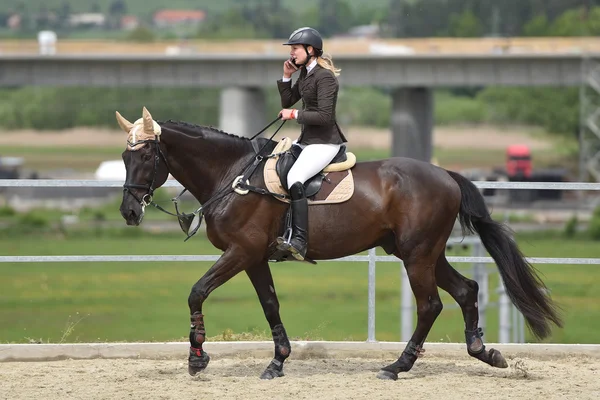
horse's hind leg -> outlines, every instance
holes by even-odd
[[[435,320],[442,310],[443,306],[440,299],[435,279],[435,261],[440,251],[439,246],[437,246],[437,253],[422,254],[428,252],[428,246],[419,246],[420,249],[417,254],[411,255],[405,263],[408,277],[416,300],[418,317],[416,328],[411,338],[407,344],[400,358],[394,363],[382,368],[377,377],[381,379],[391,379],[396,380],[399,373],[409,371],[412,367],[422,351],[423,344]],[[430,254],[436,254],[433,258]]]
[[[453,268],[448,262],[443,253],[438,260],[436,268],[436,279],[438,286],[450,294],[460,306],[462,311],[465,323],[465,336],[468,354],[492,366],[505,369],[508,365],[500,352],[494,349],[486,350],[485,346],[481,337],[482,332],[478,325],[478,285],[476,281],[466,278]]]
[[[247,269],[246,272],[254,287],[258,296],[266,318],[270,326],[275,346],[275,353],[273,359],[261,376],[261,379],[271,379],[284,376],[283,369],[283,363],[289,356],[291,352],[291,346],[284,327],[281,321],[279,310],[279,304],[275,290],[271,272],[268,262],[264,261],[251,268]]]

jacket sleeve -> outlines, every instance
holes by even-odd
[[[335,123],[333,116],[335,115],[334,110],[338,88],[337,80],[333,74],[325,74],[316,82],[317,90],[317,110],[299,110],[297,120],[299,124],[312,125],[331,125]]]
[[[277,81],[278,88],[280,95],[282,108],[288,108],[292,106],[299,101],[301,97],[299,91],[298,84],[297,80],[293,86],[291,80],[284,83],[281,79]]]

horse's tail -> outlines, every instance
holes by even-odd
[[[478,189],[470,180],[455,172],[447,171],[460,187],[461,193],[461,201],[459,215],[459,219],[463,232],[478,233],[486,249],[497,265],[508,295],[516,307],[523,315],[529,327],[535,336],[542,339],[550,334],[550,321],[562,328],[562,322],[556,306],[547,294],[547,290],[544,284],[538,276],[535,269],[524,257],[506,226],[492,219],[481,194]]]

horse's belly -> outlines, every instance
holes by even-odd
[[[327,218],[315,216],[309,218],[309,236],[308,257],[318,259],[328,259],[342,257],[358,253],[373,246],[390,231],[378,222],[371,214],[370,218],[349,217],[339,218],[335,218],[331,216]]]

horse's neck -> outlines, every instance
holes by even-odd
[[[216,137],[215,141],[208,138],[194,138],[170,132],[162,138],[167,148],[167,160],[171,175],[185,187],[201,204],[205,203],[236,176],[242,174],[241,170],[243,161],[251,155],[251,146],[249,151],[248,146],[241,144],[232,145],[233,138],[222,138]]]

